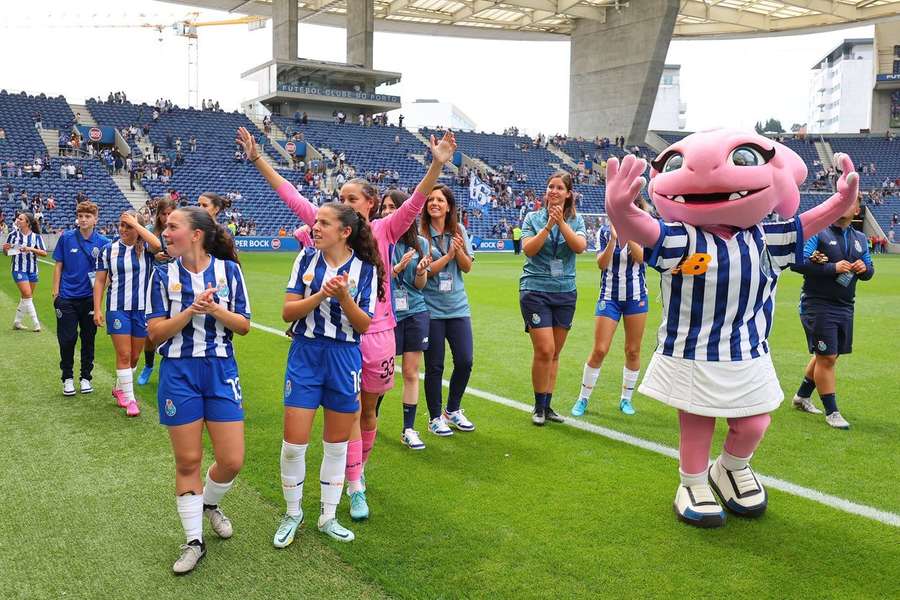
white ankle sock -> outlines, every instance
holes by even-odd
[[[23,319],[25,315],[25,299],[21,299],[17,306],[16,311],[14,323],[21,324]]]
[[[321,513],[319,519],[320,526],[329,520],[334,518],[342,494],[346,462],[347,442],[331,443],[323,441],[323,457],[320,472],[321,494]]]
[[[730,471],[738,471],[748,466],[752,456],[744,458],[733,456],[723,449],[720,459],[721,466]]]
[[[580,398],[589,399],[601,372],[601,367],[594,368],[585,363],[583,370],[583,376],[581,388],[581,393]]]
[[[185,533],[187,542],[195,539],[202,542],[202,533],[203,497],[195,494],[176,496],[177,508]]]
[[[703,471],[697,474],[687,474],[680,470],[679,469],[681,484],[686,487],[707,484],[707,471]]]
[[[300,506],[303,493],[303,486],[305,479],[305,456],[308,444],[293,444],[283,441],[280,462],[283,494],[286,504],[286,514],[297,517],[301,514]]]
[[[28,298],[23,300],[24,304],[25,311],[33,320],[35,327],[39,326],[40,324],[36,310],[34,305],[33,298]]]
[[[232,487],[234,483],[234,479],[228,482],[221,483],[213,480],[210,475],[211,465],[207,471],[205,485],[203,491],[203,504],[208,505],[218,505],[223,497]]]

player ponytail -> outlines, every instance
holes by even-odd
[[[232,205],[232,199],[225,197],[213,192],[203,192],[200,196],[200,198],[206,198],[213,206],[218,214],[227,209]]]
[[[228,260],[240,264],[233,238],[221,225],[217,224],[205,210],[196,206],[181,207],[177,210],[183,213],[192,229],[199,230],[203,233],[203,248],[210,255],[221,260]]]
[[[380,257],[377,244],[370,225],[355,212],[350,206],[336,202],[331,202],[324,205],[333,211],[342,225],[351,229],[350,235],[347,239],[347,243],[360,259],[373,265],[377,272],[377,298],[383,301],[385,297],[384,283],[385,279],[385,268]]]

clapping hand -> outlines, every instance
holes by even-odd
[[[457,254],[465,254],[466,250],[464,242],[462,237],[459,233],[455,233],[453,237],[452,242],[452,249],[454,256]]]
[[[559,206],[553,205],[548,207],[548,222],[547,226],[549,230],[554,224],[558,226],[563,223],[563,209]]]
[[[349,295],[349,275],[345,273],[336,276],[327,281],[322,287],[321,290],[326,297],[333,297],[339,300],[346,299]]]
[[[845,260],[842,260],[835,263],[835,272],[839,274],[848,272],[852,270],[852,264]]]
[[[195,297],[194,301],[191,307],[195,314],[214,314],[220,307],[215,298],[217,290],[212,283],[208,283],[207,289]]]
[[[397,263],[394,268],[396,272],[401,272],[407,268],[413,257],[416,253],[415,249],[409,249],[402,257]]]
[[[809,256],[809,261],[815,264],[827,264],[828,260],[827,256],[823,253],[817,250]]]
[[[851,264],[851,269],[853,272],[858,274],[863,273],[867,270],[867,265],[860,259],[858,259]]]
[[[416,275],[421,276],[426,273],[432,262],[432,259],[430,255],[426,255],[419,262],[416,268]]]

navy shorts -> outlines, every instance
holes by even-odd
[[[138,338],[147,338],[145,310],[130,310],[128,311],[106,311],[106,325],[108,334],[126,335]]]
[[[416,313],[412,314],[397,322],[394,332],[395,336],[396,355],[399,356],[407,352],[418,352],[427,350],[428,346],[428,341],[430,321],[430,314],[426,311]]]
[[[642,296],[639,300],[628,300],[624,301],[599,299],[598,300],[595,312],[595,316],[600,317],[606,317],[618,322],[622,316],[628,316],[638,314],[647,313],[649,309],[649,304],[646,296]]]
[[[570,329],[573,321],[576,308],[577,292],[547,292],[520,290],[520,308],[524,323],[526,333],[531,329],[549,327]]]
[[[809,352],[821,355],[842,355],[852,353],[853,325],[853,310],[839,309],[806,303],[802,303],[800,307],[800,319],[807,337]]]
[[[343,413],[355,413],[359,408],[358,395],[361,387],[362,371],[362,355],[358,344],[297,336],[293,340],[288,355],[284,391],[284,403],[286,407],[302,408],[315,410],[320,406],[332,411]]]
[[[165,358],[161,360],[158,390],[158,405],[160,424],[168,426],[184,425],[201,419],[216,422],[240,421],[244,419],[244,413],[237,365],[233,357],[209,357]]]
[[[28,281],[29,282],[36,283],[39,281],[38,272],[17,271],[13,270],[12,275],[13,279],[16,283]]]

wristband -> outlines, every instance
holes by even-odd
[[[255,162],[263,157],[260,155],[259,155],[256,157],[251,159],[251,162]]]

